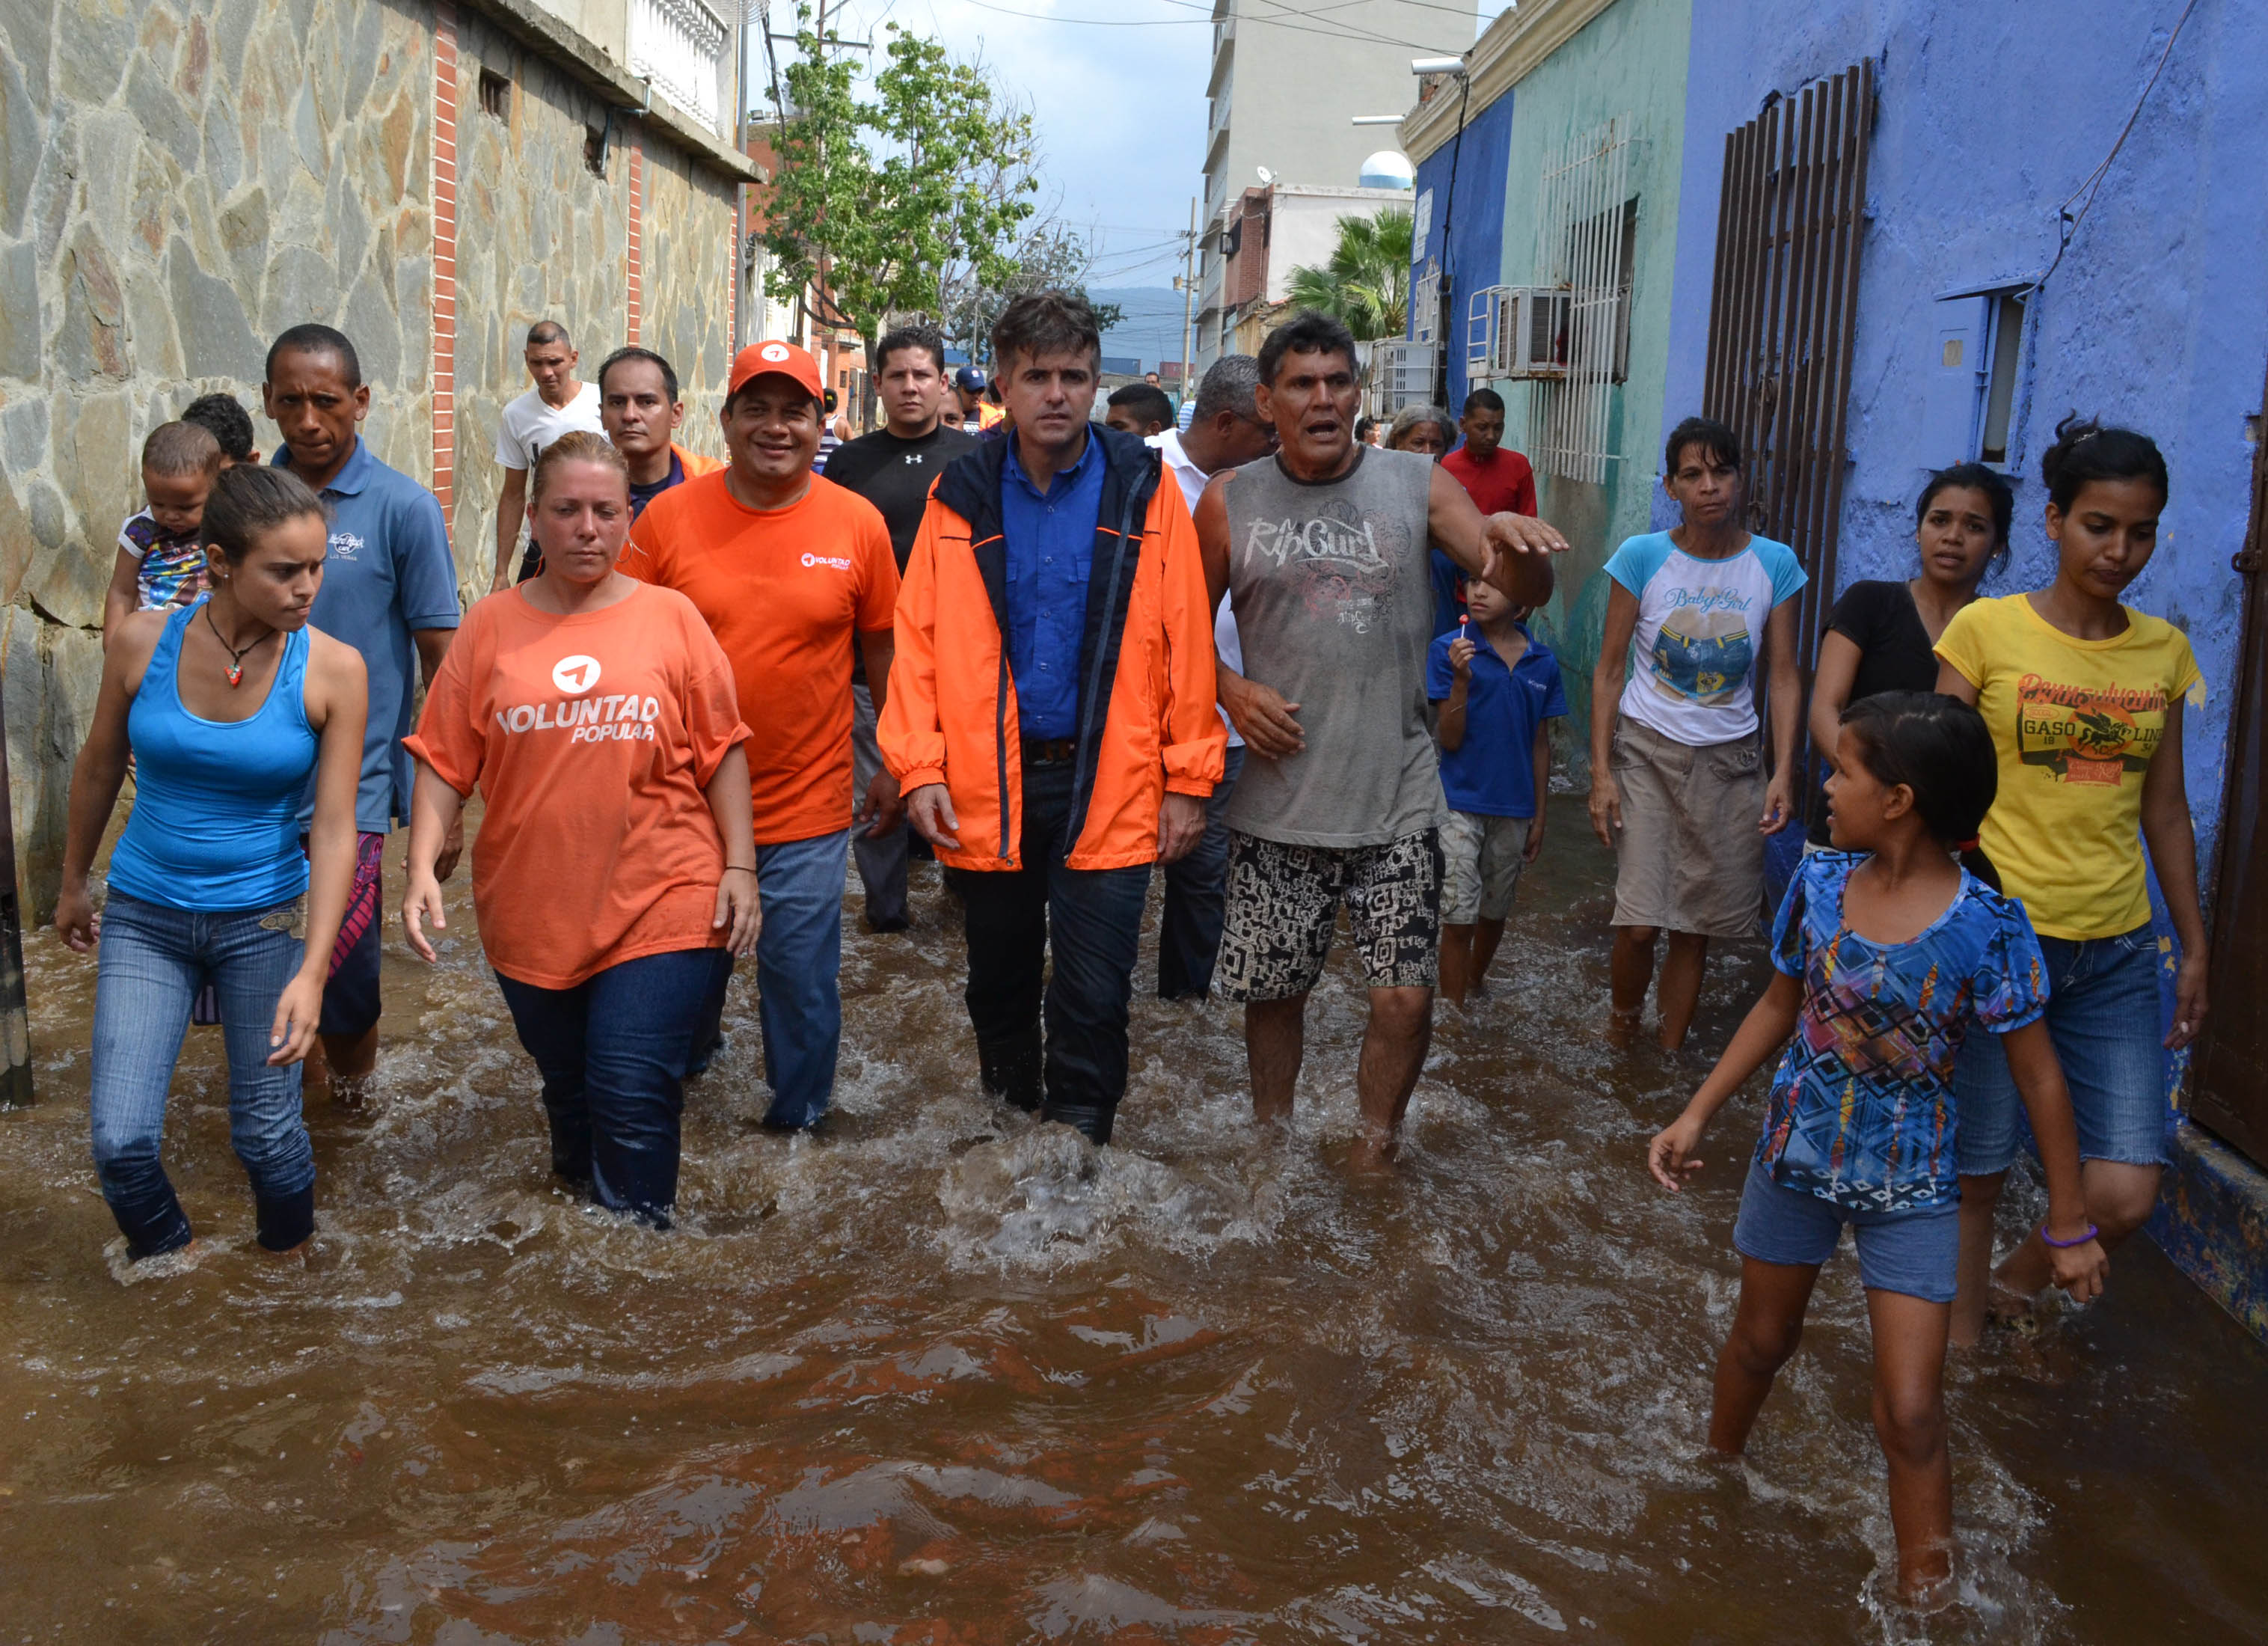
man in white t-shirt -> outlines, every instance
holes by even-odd
[[[1160,928],[1158,991],[1160,999],[1204,999],[1209,991],[1224,919],[1228,839],[1225,812],[1244,760],[1244,742],[1230,726],[1224,776],[1207,805],[1206,829],[1197,848],[1165,867],[1165,900]],[[1201,381],[1186,432],[1165,431],[1147,438],[1193,511],[1211,476],[1267,456],[1274,447],[1274,431],[1256,417],[1257,362],[1252,356],[1231,355],[1216,361]],[[1241,668],[1241,644],[1230,602],[1221,601],[1214,631],[1220,656],[1233,667]]]
[[[503,590],[511,583],[512,557],[525,518],[526,475],[537,454],[562,435],[578,430],[603,433],[599,387],[578,382],[573,373],[579,357],[563,325],[545,319],[529,328],[523,358],[534,387],[505,405],[500,422],[495,456],[504,471],[496,520],[496,562],[490,593]],[[528,564],[521,569],[522,578],[534,574],[535,557],[531,543]]]

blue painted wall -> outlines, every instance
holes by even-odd
[[[2056,262],[2058,207],[2110,151],[2157,65],[2185,0],[1717,0],[1709,27],[1692,32],[1664,428],[1700,406],[1724,141],[1774,91],[1784,95],[1864,59],[1874,63],[1881,105],[1872,139],[1837,581],[1912,574],[1911,503],[1926,472],[1959,457],[1967,424],[1940,365],[1944,339],[1962,317],[1940,294],[1985,282],[2035,278]],[[2268,214],[2260,203],[2261,131],[2268,129],[2268,16],[2251,0],[2199,0],[2054,273],[2028,302],[2008,460],[2019,497],[2012,565],[1985,592],[2037,588],[2052,576],[2037,464],[2058,418],[2075,408],[2149,432],[2167,452],[2173,485],[2155,558],[2128,599],[2187,632],[2208,684],[2207,705],[2185,716],[2183,747],[2202,875],[2212,874],[2241,643],[2241,581],[2229,565],[2246,528],[2250,498],[2246,417],[2260,408],[2268,355]],[[2266,1177],[2178,1128],[2169,1192],[2153,1230],[2183,1267],[2259,1332]],[[2169,1059],[2169,1093],[2178,1092],[2183,1068]]]
[[[1665,428],[1700,404],[1724,137],[1756,114],[1762,100],[1871,57],[1881,98],[1870,167],[1838,565],[1839,580],[1911,574],[1911,502],[1926,471],[1955,459],[1932,387],[1948,288],[2044,270],[2056,256],[2058,205],[2107,154],[2141,94],[2185,0],[2007,0],[1985,7],[1955,0],[1718,0],[1709,28],[1692,31]],[[2186,717],[2184,747],[2203,864],[2213,859],[2239,640],[2240,584],[2229,564],[2249,515],[2247,415],[2259,408],[2268,354],[2268,212],[2260,209],[2260,133],[2268,128],[2268,26],[2245,0],[2201,0],[2058,269],[2029,302],[2011,453],[2019,505],[2013,564],[1987,592],[2039,587],[2051,575],[2036,466],[2057,418],[2073,409],[2106,415],[2154,434],[2168,453],[2174,484],[2158,555],[2129,598],[2188,632],[2212,692],[2206,708]]]
[[[1426,244],[1414,248],[1413,287],[1430,258],[1440,258],[1446,279],[1453,287],[1453,324],[1447,340],[1450,410],[1458,411],[1468,388],[1465,358],[1467,311],[1471,293],[1498,283],[1503,246],[1507,172],[1514,97],[1509,91],[1484,107],[1468,110],[1460,155],[1455,141],[1446,144],[1418,166],[1416,186],[1418,196],[1433,189],[1432,219]],[[1452,156],[1457,156],[1454,217],[1448,215]]]

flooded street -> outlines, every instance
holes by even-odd
[[[919,866],[912,936],[870,937],[846,918],[844,1052],[835,1120],[818,1140],[761,1133],[751,965],[735,981],[727,1052],[688,1091],[681,1229],[656,1236],[578,1207],[552,1188],[536,1083],[478,950],[461,870],[438,972],[390,945],[380,1097],[366,1118],[310,1100],[320,1168],[318,1256],[304,1269],[263,1260],[227,1133],[219,1037],[193,1030],[169,1117],[168,1165],[210,1252],[189,1273],[127,1275],[86,1153],[86,1033],[95,970],[43,931],[27,944],[41,1104],[0,1120],[0,1639],[111,1642],[1320,1642],[2257,1641],[2268,1635],[2268,1355],[2143,1242],[2119,1255],[2102,1304],[1992,1340],[1949,1371],[1962,1604],[1927,1620],[1886,1605],[1894,1563],[1869,1400],[1867,1318],[1846,1244],[1742,1468],[1702,1456],[1710,1368],[1736,1291],[1729,1232],[1762,1081],[1727,1111],[1699,1192],[1669,1198],[1645,1178],[1644,1140],[1680,1106],[1706,1063],[1602,1045],[1607,865],[1564,796],[1488,996],[1442,1018],[1395,1177],[1347,1177],[1360,992],[1343,947],[1316,1000],[1294,1134],[1270,1141],[1250,1127],[1238,1011],[1158,1003],[1152,943],[1138,977],[1131,1089],[1109,1152],[983,1101],[961,1005],[958,911]],[[1755,948],[1714,968],[1695,1044],[1719,1047],[1762,977]]]

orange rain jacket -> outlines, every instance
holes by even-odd
[[[1138,438],[1091,424],[1106,461],[1079,663],[1080,690],[1068,867],[1102,870],[1152,863],[1157,857],[1160,809],[1167,792],[1207,799],[1224,775],[1226,734],[1217,708],[1213,628],[1195,528],[1177,484],[1161,483],[1160,455]],[[934,485],[903,575],[895,616],[895,656],[877,735],[884,762],[905,790],[943,781],[947,786],[962,849],[937,852],[942,862],[973,871],[1021,867],[1021,739],[1007,645],[1006,559],[1000,498],[1008,439],[993,438],[951,463]]]

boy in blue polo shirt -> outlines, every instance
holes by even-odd
[[[1530,637],[1505,594],[1475,579],[1467,585],[1464,616],[1456,628],[1435,638],[1427,658],[1427,693],[1437,707],[1442,785],[1453,814],[1440,835],[1444,855],[1440,994],[1461,1007],[1469,990],[1478,988],[1502,937],[1521,870],[1543,847],[1550,761],[1547,720],[1568,713],[1558,665],[1550,651]]]

